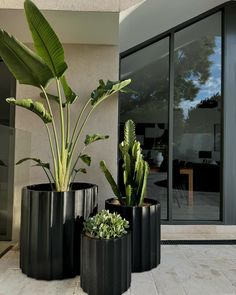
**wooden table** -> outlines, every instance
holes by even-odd
[[[179,173],[180,171],[180,174],[184,175],[188,175],[188,206],[193,206],[193,169],[191,168],[180,168]]]

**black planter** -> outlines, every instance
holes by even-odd
[[[120,295],[126,291],[129,287],[131,282],[131,236],[129,232],[128,234],[121,238],[107,240],[103,239],[91,238],[83,234],[81,241],[81,257],[83,258],[81,261],[81,269],[80,282],[83,290],[90,295]]]
[[[82,183],[74,183],[71,191],[65,192],[60,192],[50,191],[50,184],[44,184],[34,185],[23,188],[22,193],[21,216],[20,251],[20,267],[23,273],[30,277],[47,280],[67,278],[77,276],[80,272],[80,239],[83,223],[90,215],[97,213],[97,186],[92,184]]]
[[[130,224],[130,228],[132,232],[132,271],[137,272],[148,271],[160,264],[160,203],[152,199],[145,199],[144,202],[148,205],[142,206],[125,206],[113,203],[114,199],[112,198],[105,201],[105,208],[112,212],[117,212],[124,218],[128,220]]]

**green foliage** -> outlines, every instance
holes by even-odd
[[[71,104],[75,102],[78,98],[78,95],[75,94],[69,86],[68,84],[65,76],[62,76],[60,80],[63,88],[64,93],[66,98],[66,102],[69,104]]]
[[[24,3],[25,12],[34,43],[35,48],[36,52],[46,63],[51,70],[55,77],[61,77],[67,68],[67,65],[64,60],[64,51],[62,46],[57,36],[45,18],[32,1],[26,0]]]
[[[91,94],[91,104],[94,105],[95,105],[102,101],[111,95],[118,92],[118,91],[123,92],[125,92],[124,88],[128,85],[129,85],[131,81],[130,79],[119,82],[115,82],[108,80],[106,84],[103,80],[99,80],[99,85]]]
[[[95,141],[107,139],[108,135],[103,135],[97,134],[87,135],[81,151],[76,151],[85,127],[95,109],[105,100],[119,91],[124,91],[124,88],[131,82],[129,80],[118,82],[109,81],[105,84],[101,79],[98,87],[94,90],[81,110],[75,112],[79,113],[75,124],[71,126],[71,110],[72,104],[76,102],[78,96],[71,88],[67,82],[65,75],[67,67],[64,56],[64,50],[59,39],[48,22],[32,1],[26,0],[24,6],[36,53],[5,31],[0,29],[0,55],[3,60],[17,80],[22,84],[26,84],[40,88],[42,92],[40,96],[45,99],[45,106],[40,102],[34,101],[31,99],[20,99],[8,98],[7,102],[24,108],[34,113],[41,118],[45,125],[48,136],[52,159],[53,167],[53,173],[50,167],[39,159],[33,158],[22,159],[18,164],[27,160],[32,160],[36,162],[36,166],[43,168],[54,190],[59,191],[66,191],[70,189],[73,180],[78,172],[86,173],[86,169],[77,167],[77,164],[80,160],[90,167],[91,161],[91,157],[83,152],[87,146]],[[55,82],[57,91],[56,95],[48,94],[46,88],[48,84],[53,79]],[[57,120],[55,120],[51,104],[52,101],[56,102],[59,110],[54,111],[59,114],[59,126],[56,126]]]
[[[42,119],[45,124],[51,123],[52,121],[52,117],[49,112],[45,109],[44,105],[40,102],[35,102],[31,99],[21,99],[17,100],[14,98],[10,98],[6,99],[6,101],[11,104],[14,104],[21,107],[31,111],[37,115]]]
[[[136,140],[135,128],[135,124],[132,120],[128,120],[125,124],[124,135],[124,140],[119,146],[123,162],[122,169],[123,167],[123,185],[119,187],[116,184],[104,161],[100,161],[100,166],[115,195],[116,195],[120,203],[129,206],[142,206],[146,189],[147,182],[147,178],[149,171],[149,167],[147,162],[143,160],[142,151],[140,146],[140,142]]]
[[[109,137],[108,135],[102,136],[104,135],[96,134],[88,134],[87,136],[86,134],[86,138],[84,142],[84,143],[86,146],[96,141],[108,139]]]
[[[100,239],[110,239],[119,238],[127,234],[127,230],[129,227],[129,222],[121,217],[118,213],[111,213],[107,210],[102,210],[102,211],[93,217],[91,217],[85,222],[84,223],[84,233],[89,236],[92,237]]]
[[[81,156],[80,154],[80,158],[86,165],[90,166],[91,164],[91,156],[90,156],[86,154],[82,154]]]
[[[103,172],[105,175],[105,176],[111,187],[113,192],[118,199],[119,199],[120,203],[122,202],[122,196],[116,183],[114,179],[109,171],[106,166],[106,163],[103,161],[100,162],[100,167]]]
[[[44,61],[37,55],[31,50],[22,43],[12,36],[0,28],[0,55],[4,62],[17,80],[22,84],[26,84],[41,88],[41,86],[46,87],[49,81],[53,78],[53,74],[50,69]]]

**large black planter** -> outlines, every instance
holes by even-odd
[[[126,291],[129,287],[131,282],[131,236],[129,232],[128,234],[121,238],[107,240],[103,239],[91,238],[83,234],[81,241],[81,257],[83,258],[81,261],[81,271],[80,280],[82,289],[90,295],[120,295]]]
[[[47,280],[67,278],[77,276],[80,272],[80,239],[83,223],[90,215],[97,213],[97,186],[92,184],[82,183],[74,183],[71,191],[65,192],[59,192],[51,191],[49,184],[34,185],[23,188],[22,193],[21,216],[20,251],[20,267],[23,273],[30,277]]]
[[[108,199],[105,203],[105,208],[112,212],[117,212],[124,218],[129,221],[132,234],[132,271],[137,272],[148,271],[160,264],[160,203],[152,199],[144,199],[145,206],[125,206],[117,204],[112,197],[112,199]]]

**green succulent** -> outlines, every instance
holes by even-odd
[[[100,239],[111,239],[118,238],[124,236],[127,232],[128,227],[129,229],[129,222],[121,217],[118,213],[110,213],[109,210],[102,210],[102,211],[94,216],[89,218],[85,223],[84,221],[84,227],[83,232],[88,236]]]
[[[124,133],[124,139],[119,146],[123,163],[122,165],[123,173],[123,184],[119,188],[107,167],[105,162],[103,161],[100,162],[100,169],[104,172],[105,176],[111,187],[114,193],[117,197],[120,203],[129,206],[141,206],[144,200],[144,196],[146,189],[147,182],[147,178],[149,171],[149,166],[147,162],[143,159],[142,150],[140,146],[140,142],[136,140],[135,124],[132,120],[128,120],[125,124]]]

